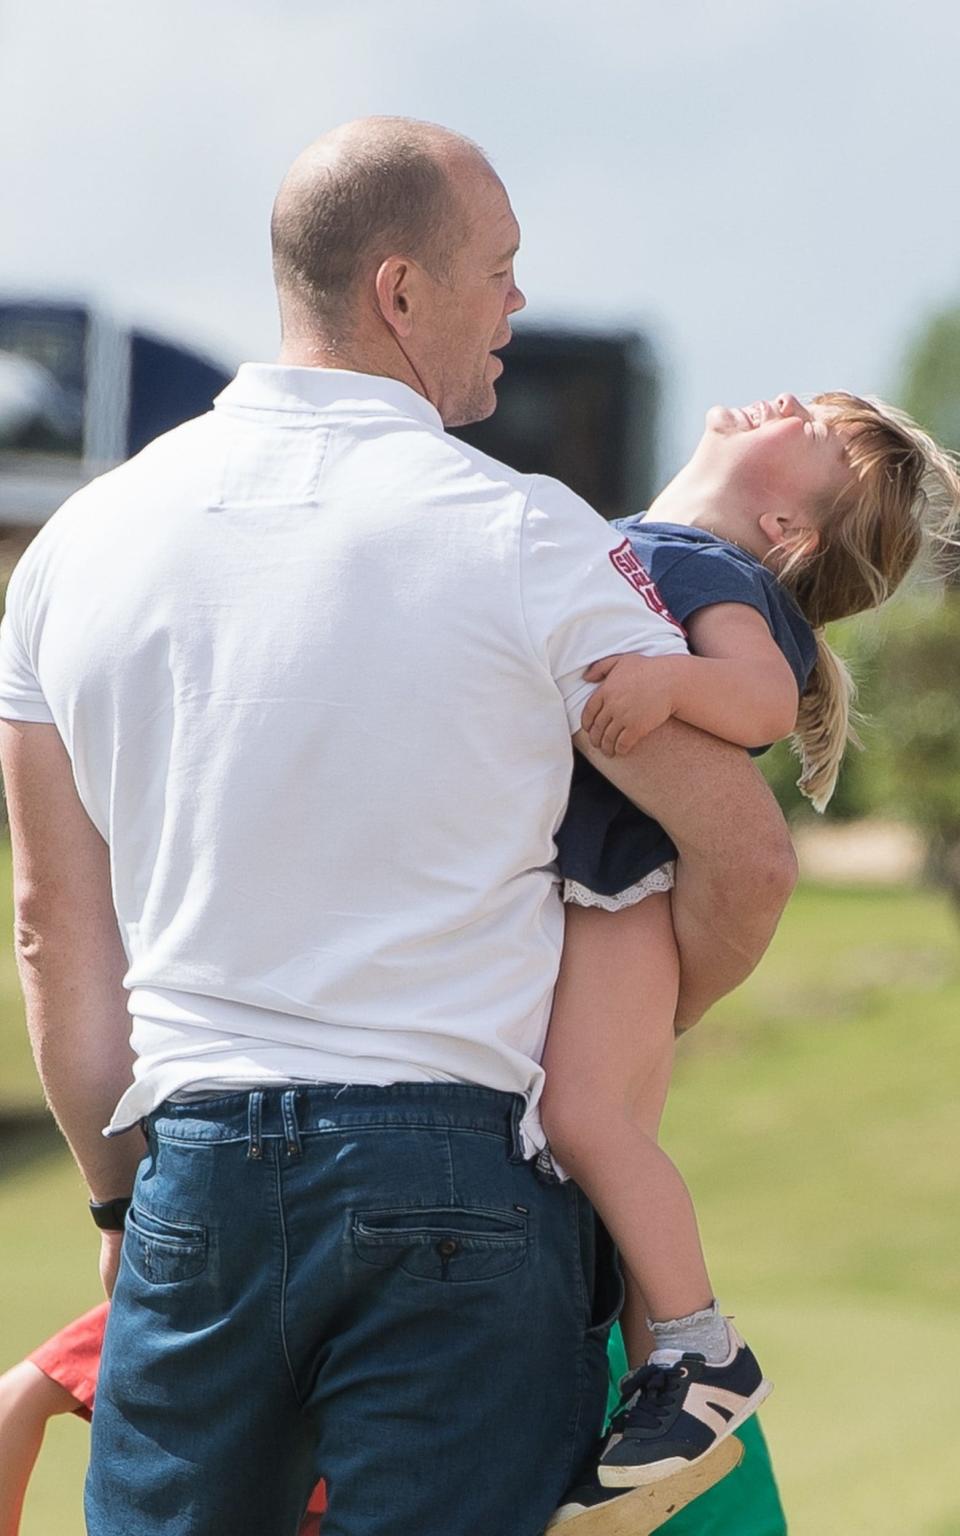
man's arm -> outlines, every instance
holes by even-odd
[[[574,745],[625,794],[662,825],[677,846],[679,854],[673,912],[681,963],[681,982],[677,1016],[678,1033],[694,1025],[718,999],[735,988],[752,972],[767,948],[797,878],[796,860],[788,830],[771,791],[747,755],[740,749],[672,719],[649,734],[625,757],[607,757],[593,746],[583,729],[574,736]]]
[[[79,801],[67,752],[54,725],[4,720],[0,722],[0,750],[10,824],[14,869],[15,945],[31,1043],[47,1099],[96,1200],[108,1200],[129,1194],[145,1142],[138,1130],[108,1141],[100,1133],[132,1076],[129,1018],[122,979],[127,966],[112,899],[108,849]]]

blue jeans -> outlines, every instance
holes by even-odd
[[[537,1536],[590,1453],[605,1413],[607,1328],[620,1303],[620,1285],[607,1242],[577,1186],[545,1181],[520,1154],[520,1099],[480,1087],[402,1084],[389,1087],[313,1086],[237,1093],[198,1102],[167,1102],[147,1122],[149,1148],[136,1179],[97,1391],[86,1505],[89,1536],[294,1536],[311,1488],[321,1474],[329,1484],[323,1536]]]

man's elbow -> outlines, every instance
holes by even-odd
[[[27,973],[37,972],[46,967],[47,961],[51,948],[49,937],[44,926],[24,917],[17,913],[14,920],[13,939],[14,953],[17,967],[24,985]]]
[[[724,873],[724,899],[730,902],[732,910],[738,911],[747,927],[754,923],[761,932],[775,926],[796,886],[799,873],[796,853],[786,827],[782,826],[782,834],[758,840]]]
[[[13,934],[14,950],[19,965],[37,968],[42,964],[46,968],[65,947],[86,916],[85,910],[75,903],[71,904],[60,898],[51,899],[49,892],[21,887],[15,890]]]
[[[799,869],[796,851],[785,827],[783,834],[774,847],[766,847],[757,853],[755,876],[764,891],[767,901],[778,906],[782,912],[798,883]]]

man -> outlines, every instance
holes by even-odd
[[[490,414],[519,293],[512,269],[520,234],[503,185],[474,145],[435,126],[375,118],[328,134],[295,162],[276,199],[272,236],[284,342],[278,366],[245,366],[214,408],[74,497],[40,533],[11,582],[0,660],[2,747],[14,847],[19,958],[32,1036],[48,1096],[90,1186],[109,1292],[127,1223],[98,1392],[86,1512],[91,1536],[292,1532],[319,1468],[329,1481],[325,1536],[535,1536],[589,1456],[605,1400],[605,1332],[616,1288],[582,1196],[542,1176],[539,1063],[563,926],[551,865],[575,742],[665,824],[682,853],[683,1016],[690,1020],[753,968],[795,878],[789,840],[771,797],[741,752],[670,722],[630,758],[607,763],[578,732],[589,662],[613,651],[678,649],[679,632],[614,566],[608,527],[564,486],[508,471],[442,430]]]

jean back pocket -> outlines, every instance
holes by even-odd
[[[359,1260],[382,1269],[397,1269],[413,1277],[440,1282],[459,1283],[491,1280],[512,1272],[526,1261],[529,1240],[526,1214],[515,1210],[452,1206],[356,1211],[352,1219],[352,1243]]]

